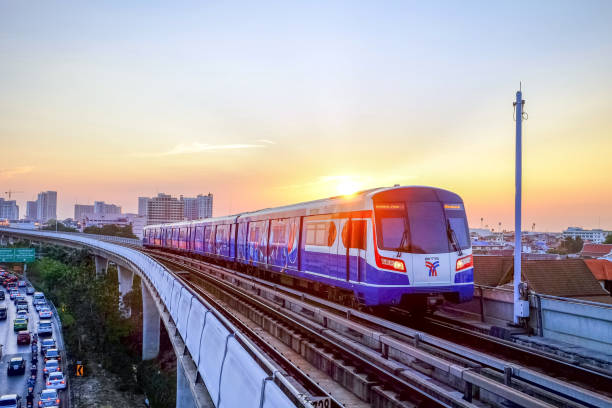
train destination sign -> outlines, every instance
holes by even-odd
[[[35,248],[0,248],[0,262],[8,263],[15,262],[21,263],[32,262],[35,260]]]

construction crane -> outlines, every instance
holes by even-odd
[[[9,189],[10,190],[4,193],[8,195],[9,200],[11,200],[12,195],[15,193],[23,193],[23,191],[16,191]]]

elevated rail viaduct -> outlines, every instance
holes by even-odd
[[[109,263],[115,264],[118,271],[120,298],[132,290],[134,273],[140,277],[143,303],[143,331],[142,356],[143,360],[157,358],[160,345],[160,323],[164,324],[175,352],[177,361],[177,389],[176,406],[183,408],[198,407],[266,407],[311,406],[306,398],[283,373],[225,318],[200,296],[184,285],[155,260],[136,250],[82,234],[73,234],[1,228],[0,233],[0,246],[18,240],[27,240],[34,244],[50,244],[73,248],[86,248],[93,254],[97,276],[105,275]],[[131,240],[116,239],[116,241],[132,244]]]

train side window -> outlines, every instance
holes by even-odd
[[[285,220],[273,220],[271,224],[271,244],[276,245],[282,245],[286,244],[286,230],[287,225]]]
[[[335,241],[336,235],[336,228],[334,222],[311,222],[306,224],[306,245],[321,246],[332,246]]]
[[[342,238],[343,244],[345,248],[354,248],[361,249],[365,250],[367,246],[367,241],[366,237],[367,231],[367,224],[366,220],[350,220],[350,237],[349,234],[349,222],[346,222],[343,228],[342,233]]]
[[[260,229],[259,225],[255,224],[253,224],[249,227],[251,227],[249,231],[249,243],[259,243],[260,233]]]

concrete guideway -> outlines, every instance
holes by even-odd
[[[0,229],[0,236],[15,238],[79,248],[87,248],[94,254],[97,274],[104,274],[109,262],[116,264],[119,270],[120,293],[124,295],[131,286],[132,274],[136,273],[141,277],[143,294],[143,359],[155,358],[159,352],[160,320],[164,323],[177,356],[177,407],[194,407],[233,406],[270,408],[275,407],[310,406],[306,399],[277,368],[244,336],[239,333],[234,326],[199,297],[195,295],[161,265],[146,255],[132,249],[96,239],[73,234],[5,229]]]
[[[606,396],[575,385],[489,355],[383,319],[300,292],[234,271],[195,260],[183,256],[164,253],[164,257],[175,258],[177,263],[188,269],[201,270],[217,278],[225,280],[233,286],[274,303],[296,317],[304,316],[320,325],[320,329],[333,334],[337,341],[342,341],[342,336],[350,337],[349,344],[355,340],[370,349],[381,351],[384,359],[394,358],[404,362],[416,359],[457,380],[478,387],[502,398],[523,406],[551,406],[547,403],[538,400],[528,395],[533,391],[547,399],[557,400],[553,406],[568,398],[594,406],[603,407],[612,406],[612,400]],[[431,354],[430,347],[452,353],[460,359],[466,358],[480,364],[478,369],[467,368]],[[495,377],[499,377],[493,370],[510,377],[511,382],[528,393],[522,392],[501,381],[495,381],[479,373],[480,368],[487,370]],[[411,342],[398,341],[384,332],[389,330],[413,338]],[[381,327],[378,331],[357,322],[359,320],[364,320]],[[539,389],[535,389],[528,384],[536,384]],[[373,353],[372,358],[377,358],[377,354]],[[555,395],[546,391],[551,390]],[[362,349],[365,354],[367,349]]]

